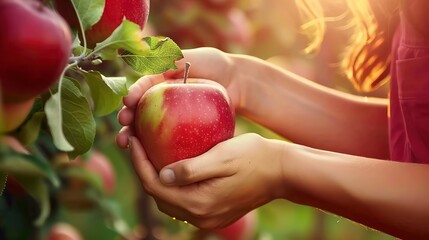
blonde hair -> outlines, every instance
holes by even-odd
[[[317,51],[321,46],[326,29],[326,22],[347,18],[348,20],[346,27],[353,29],[353,33],[348,44],[343,53],[341,65],[348,78],[357,90],[363,92],[369,92],[376,89],[384,84],[389,80],[390,62],[390,49],[392,37],[397,25],[399,0],[391,0],[388,6],[381,6],[378,0],[374,0],[373,6],[366,0],[344,0],[341,2],[346,4],[346,12],[341,16],[333,17],[325,16],[321,0],[295,0],[301,16],[304,22],[301,27],[309,37],[310,41],[305,51],[309,53]]]

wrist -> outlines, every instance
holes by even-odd
[[[272,158],[273,162],[272,166],[273,172],[271,173],[274,177],[273,183],[270,188],[272,191],[271,195],[273,199],[288,199],[288,196],[290,196],[292,187],[289,180],[291,176],[294,171],[290,165],[294,165],[290,163],[291,153],[294,152],[290,150],[291,144],[283,140],[269,139],[271,146],[270,152],[274,153]]]
[[[314,149],[301,145],[290,143],[285,141],[281,149],[281,157],[280,162],[282,189],[281,194],[281,198],[286,199],[293,202],[301,204],[306,204],[306,200],[311,193],[308,193],[309,184],[309,179],[313,178],[308,176],[316,173],[311,173],[312,166],[314,162],[318,162],[312,158],[317,155],[311,152]]]
[[[231,79],[230,83],[230,87],[232,92],[236,92],[237,100],[235,105],[237,113],[246,116],[249,112],[253,111],[252,101],[255,95],[254,91],[255,87],[258,88],[255,83],[258,83],[257,79],[262,69],[259,69],[259,63],[257,58],[246,55],[238,54],[228,54],[230,61],[229,78]]]

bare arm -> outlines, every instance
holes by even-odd
[[[301,204],[313,206],[334,213],[395,236],[405,239],[427,239],[429,235],[427,224],[429,220],[429,190],[428,186],[429,178],[429,165],[408,163],[402,163],[390,161],[376,161],[372,159],[323,151],[295,145],[285,145],[283,154],[284,186],[288,186],[285,198]]]
[[[251,210],[279,198],[290,200],[298,204],[307,205],[333,213],[402,239],[428,239],[429,205],[427,199],[429,199],[429,165],[379,160],[319,150],[282,141],[265,139],[255,134],[244,134],[221,143],[201,156],[177,162],[165,167],[158,176],[135,138],[131,149],[134,166],[147,192],[156,197],[159,209],[171,216],[187,221],[201,228],[216,228],[232,222]]]
[[[387,123],[387,99],[366,98],[351,95],[325,87],[280,68],[262,60],[252,57],[240,55],[230,55],[233,65],[233,79],[238,82],[239,93],[238,113],[271,129],[294,142],[316,148],[357,155],[385,159],[389,158]]]

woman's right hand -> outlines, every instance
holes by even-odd
[[[240,88],[238,85],[238,81],[234,81],[234,63],[229,54],[217,49],[208,47],[203,47],[181,51],[185,57],[175,63],[178,68],[179,69],[166,71],[163,75],[165,79],[180,79],[184,77],[185,63],[189,62],[191,65],[188,77],[191,78],[199,78],[206,79],[218,82],[226,88],[230,97],[234,107],[238,107],[239,101],[239,95]]]

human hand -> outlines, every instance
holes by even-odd
[[[224,227],[234,222],[250,211],[276,198],[282,197],[283,193],[281,158],[282,147],[279,141],[265,139],[255,134],[244,134],[218,144],[207,152],[197,157],[184,160],[171,164],[163,168],[159,175],[147,157],[138,139],[134,137],[130,138],[131,157],[135,170],[139,177],[146,192],[154,197],[159,210],[177,219],[188,222],[201,229],[211,229]]]
[[[168,71],[163,74],[166,79],[173,79],[184,78],[185,62],[190,62],[191,66],[188,76],[190,78],[199,78],[211,80],[217,82],[226,88],[233,104],[236,108],[239,100],[239,93],[240,89],[237,82],[234,78],[234,63],[230,55],[217,49],[208,47],[183,50],[184,58],[176,62],[177,69]]]

